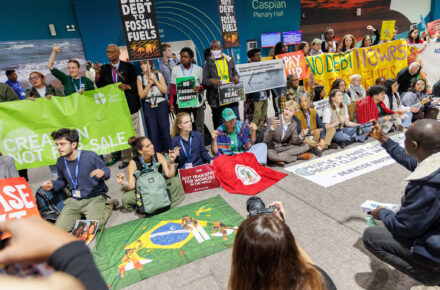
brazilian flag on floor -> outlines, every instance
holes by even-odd
[[[108,286],[114,289],[119,289],[156,275],[170,270],[196,260],[224,250],[233,246],[236,230],[244,219],[219,196],[174,209],[149,218],[141,218],[116,226],[106,229],[97,236],[97,241],[94,250],[94,258],[97,265]]]

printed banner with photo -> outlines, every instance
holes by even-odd
[[[95,247],[93,253],[96,264],[109,288],[114,289],[121,289],[147,278],[160,274],[194,261],[227,249],[233,246],[236,232],[243,219],[234,209],[219,196],[216,196],[199,202],[172,209],[160,214],[147,218],[141,218],[113,227],[107,228],[102,232],[98,233]]]
[[[193,89],[196,85],[196,81],[195,76],[187,76],[189,77],[184,77],[176,78],[176,86],[178,105],[179,108],[191,108],[200,106],[199,102],[198,93],[193,90],[195,89]]]
[[[392,21],[382,21],[381,31],[380,36],[380,40],[385,41],[385,40],[390,41],[392,40],[394,31],[395,23],[397,21],[393,20],[390,20]]]
[[[362,81],[362,85],[367,88],[375,84],[375,80],[380,77],[391,78],[395,78],[398,72],[402,69],[408,66],[407,57],[407,45],[405,40],[402,39],[365,48],[356,48],[349,52],[341,53],[328,53],[305,58],[313,75],[314,81],[320,85],[324,85],[326,91],[329,92],[333,81],[341,77],[349,85],[351,75],[356,74],[361,75]]]
[[[421,78],[427,80],[428,84],[430,88],[438,81],[440,80],[440,70],[438,69],[440,62],[440,43],[431,43],[415,44],[417,45],[410,44],[409,47],[410,52],[408,58],[408,63],[419,62],[422,66],[421,74]]]
[[[244,89],[243,82],[241,81],[237,84],[231,82],[223,84],[222,85],[218,87],[219,95],[219,100],[220,106],[226,105],[232,103],[242,101],[244,100]]]
[[[143,0],[139,1],[119,0],[119,7],[121,19],[126,41],[129,57],[131,61],[157,58],[161,56],[159,29],[157,22],[153,0]]]
[[[304,79],[309,77],[310,73],[307,64],[303,51],[301,50],[302,51],[298,51],[289,53],[281,54],[276,56],[277,59],[283,59],[284,61],[284,65],[286,77],[290,75],[291,74],[295,74],[298,78],[300,80]]]
[[[33,168],[55,164],[59,154],[50,133],[61,128],[69,128],[78,130],[80,137],[79,149],[90,150],[100,155],[114,152],[129,148],[128,139],[135,135],[131,118],[124,92],[118,88],[118,84],[112,84],[96,90],[86,91],[81,94],[76,93],[66,97],[39,98],[34,101],[26,100],[0,103],[0,152],[14,158],[18,169]]]
[[[92,241],[96,234],[99,226],[99,221],[93,220],[76,220],[75,226],[74,227],[71,233],[72,235],[85,242],[86,246],[87,245]]]
[[[213,168],[210,164],[205,164],[191,168],[183,169],[179,169],[179,174],[185,193],[191,193],[209,189],[217,188],[221,186],[215,176]]]
[[[378,169],[384,166],[395,163],[394,159],[386,152],[378,141],[369,143],[329,155],[323,156],[319,158],[286,168],[286,170],[324,187],[328,187],[345,181],[367,173]],[[389,137],[403,146],[404,142],[404,133]]]
[[[236,65],[236,68],[242,82],[243,82],[245,94],[262,91],[274,88],[282,87],[286,87],[286,77],[284,71],[284,67],[283,60],[270,60],[268,61],[263,61],[250,63],[240,64]]]
[[[224,49],[236,47],[240,47],[238,29],[235,8],[234,4],[234,0],[218,0],[218,6],[220,18],[222,37],[223,43],[222,45]]]

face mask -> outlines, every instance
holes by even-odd
[[[222,56],[222,51],[220,50],[211,50],[211,54],[213,58],[221,58]]]

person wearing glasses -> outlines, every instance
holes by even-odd
[[[60,89],[56,88],[49,84],[45,84],[45,76],[40,72],[34,71],[36,72],[31,72],[29,76],[29,82],[31,83],[32,87],[26,94],[26,99],[35,100],[35,98],[45,97],[49,99],[53,96],[64,96],[64,95]]]

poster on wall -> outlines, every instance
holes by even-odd
[[[218,6],[220,17],[223,47],[224,49],[236,47],[240,46],[239,39],[235,8],[234,4],[234,0],[218,0]]]
[[[157,58],[161,56],[160,41],[159,32],[153,0],[139,0],[133,3],[135,1],[123,0],[119,0],[119,7],[121,19],[127,45],[129,57],[131,61]]]

